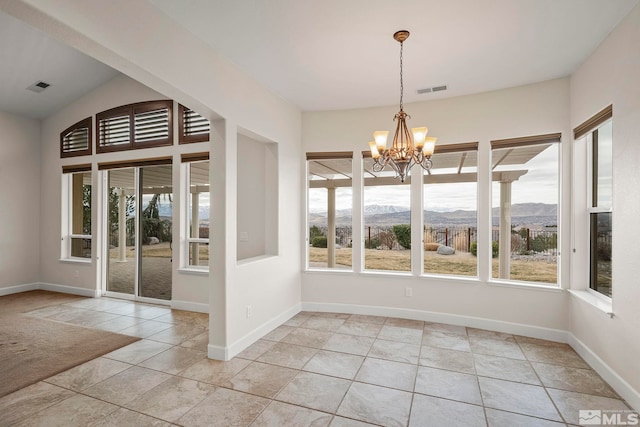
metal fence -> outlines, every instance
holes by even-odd
[[[541,230],[526,228],[522,228],[517,231],[511,231],[511,254],[543,253],[557,255],[557,229]],[[472,244],[477,241],[477,227],[431,227],[425,226],[423,232],[424,244],[437,244],[451,247],[461,252],[471,252]],[[366,248],[401,249],[393,232],[393,226],[365,226],[363,232],[364,244]],[[352,247],[352,227],[336,227],[336,245],[343,247]],[[318,235],[327,236],[327,226],[313,226],[310,230],[310,236]],[[499,242],[499,229],[492,229],[492,240]]]

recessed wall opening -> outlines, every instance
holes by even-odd
[[[271,142],[263,141],[238,133],[237,202],[237,261],[263,256],[278,254],[278,144]]]

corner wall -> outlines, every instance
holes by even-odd
[[[45,206],[48,213],[50,208],[41,203],[40,194],[40,121],[0,112],[0,266],[0,295],[17,291],[11,287],[22,285],[18,290],[26,290],[39,281],[40,263],[39,243],[41,238],[40,225],[41,206]]]
[[[331,308],[385,315],[396,315],[497,329],[564,341],[568,325],[566,292],[559,288],[547,289],[519,285],[501,286],[490,282],[488,250],[482,258],[479,250],[478,279],[455,278],[450,276],[417,276],[382,273],[350,273],[334,271],[307,271],[303,273],[302,299],[304,308],[313,309]],[[562,132],[561,159],[564,166],[569,166],[567,153],[570,147],[569,111],[569,82],[567,78],[475,95],[405,105],[405,109],[412,117],[412,125],[428,125],[430,135],[438,136],[438,145],[479,141],[479,159],[489,159],[490,140]],[[367,144],[374,130],[392,128],[396,107],[387,107],[343,111],[309,112],[303,114],[303,150],[307,152],[322,151],[353,151],[356,164],[362,151],[368,150]],[[480,160],[478,172],[478,209],[479,231],[488,229],[483,224],[490,224],[491,197],[490,172],[486,163]],[[568,287],[568,264],[566,257],[560,259],[562,287]],[[562,183],[560,206],[570,204],[568,180]],[[562,253],[567,249],[569,227],[565,226],[561,231]],[[413,297],[405,297],[405,286],[413,289]],[[563,223],[568,225],[568,211],[561,212]],[[354,199],[363,190],[354,185]],[[300,252],[307,251],[303,240]],[[359,206],[354,206],[355,217]]]
[[[638,242],[638,214],[640,210],[640,173],[638,167],[640,163],[640,62],[640,6],[637,6],[618,26],[593,54],[571,77],[570,96],[571,126],[575,127],[608,105],[613,104],[613,252],[612,256],[613,280],[613,318],[609,317],[589,303],[572,295],[570,303],[570,331],[576,339],[590,351],[597,362],[613,370],[606,379],[611,383],[623,381],[634,390],[629,389],[629,394],[624,396],[636,409],[640,409],[640,288],[638,284],[638,261],[640,257],[640,246]],[[576,268],[587,269],[587,265],[577,260]],[[584,286],[589,284],[580,283],[575,285]]]

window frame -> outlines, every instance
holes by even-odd
[[[542,287],[554,289],[562,289],[561,276],[561,265],[560,250],[562,242],[562,231],[563,227],[561,215],[562,189],[563,170],[562,169],[562,132],[553,133],[503,139],[490,141],[490,166],[493,174],[502,172],[493,170],[500,165],[494,163],[494,150],[509,149],[546,144],[555,145],[557,152],[557,163],[556,167],[558,172],[557,195],[557,207],[556,220],[557,224],[556,237],[556,279],[555,283],[529,280],[525,280],[509,278],[501,278],[499,272],[497,277],[493,277],[493,268],[489,268],[489,283],[504,283],[517,286],[523,285],[528,286]],[[490,190],[491,198],[493,200],[493,179],[492,177]],[[493,250],[492,245],[487,249],[491,255]],[[507,256],[511,261],[511,252]],[[493,245],[491,237],[488,242]],[[509,269],[509,276],[511,273],[511,266]],[[493,204],[491,201],[491,208],[493,209]]]
[[[183,186],[185,197],[183,210],[184,214],[181,228],[183,233],[183,245],[182,250],[183,252],[181,269],[185,270],[209,273],[209,262],[205,265],[195,265],[191,264],[190,249],[193,244],[207,244],[210,248],[210,236],[206,238],[196,237],[192,237],[190,231],[191,221],[191,217],[189,213],[191,208],[191,164],[197,162],[210,162],[210,152],[203,152],[201,153],[185,153],[181,154],[182,172],[184,186]],[[211,190],[208,194],[211,195]],[[211,223],[211,218],[208,219]]]
[[[92,154],[92,147],[93,143],[92,138],[93,134],[92,132],[93,126],[92,121],[92,117],[88,117],[69,127],[60,133],[60,157],[62,158],[82,156]],[[85,129],[86,127],[88,135],[87,138],[87,146],[85,149],[69,151],[70,150],[65,150],[65,138],[70,134],[80,129]]]
[[[423,170],[421,175],[422,177],[422,198],[421,202],[422,206],[421,211],[423,213],[420,221],[422,237],[421,242],[422,247],[420,251],[422,260],[421,266],[421,276],[426,277],[449,278],[477,280],[479,277],[479,259],[476,255],[476,268],[475,275],[466,275],[450,273],[436,273],[425,270],[426,257],[425,242],[425,229],[424,212],[426,211],[424,194],[426,185],[425,180],[427,176],[427,172]],[[476,156],[475,174],[476,200],[475,208],[476,212],[476,219],[475,230],[477,243],[478,226],[479,216],[477,215],[479,204],[479,178],[478,174],[479,164],[478,160],[479,152],[479,142],[475,141],[474,142],[456,143],[450,144],[436,145],[434,152],[434,157],[438,154],[462,153],[475,152]],[[471,237],[469,233],[469,246],[472,242]],[[433,158],[434,165],[438,160]]]
[[[305,194],[306,198],[305,203],[305,236],[304,240],[305,244],[305,271],[314,271],[352,273],[355,271],[355,266],[354,249],[355,245],[354,232],[354,219],[352,214],[351,227],[351,264],[350,268],[329,267],[329,262],[327,262],[327,267],[310,267],[310,261],[311,233],[311,228],[309,225],[309,193],[311,189],[309,175],[309,162],[321,160],[338,160],[342,159],[351,161],[351,175],[352,173],[351,184],[352,198],[351,205],[352,213],[354,212],[353,189],[354,181],[353,177],[355,160],[353,151],[332,151],[330,152],[309,152],[305,153],[305,182],[306,190]],[[331,256],[330,252],[327,244],[327,257]],[[329,241],[329,234],[326,241]],[[348,181],[348,178],[343,179]]]
[[[193,110],[181,104],[178,104],[178,127],[179,133],[178,140],[179,144],[186,144],[191,143],[206,142],[210,141],[211,129],[211,122],[203,116],[199,114]],[[207,121],[209,125],[209,129],[207,133],[194,134],[184,133],[189,130],[185,125],[185,117],[189,112],[193,112]]]
[[[80,165],[63,166],[62,171],[62,225],[61,230],[62,232],[61,259],[67,261],[91,263],[94,255],[93,250],[93,234],[85,234],[73,233],[73,226],[74,216],[73,218],[74,204],[73,179],[75,175],[89,173],[93,182],[93,177],[91,164],[82,164]],[[72,254],[72,247],[74,239],[90,240],[92,248],[90,257],[79,257]],[[91,199],[90,214],[93,218],[93,200]],[[93,229],[93,220],[91,226]]]
[[[588,265],[589,266],[588,289],[596,295],[611,300],[611,296],[599,291],[597,281],[594,281],[594,274],[597,278],[597,260],[594,260],[594,255],[597,250],[594,240],[597,241],[597,231],[594,232],[594,227],[593,218],[599,214],[611,214],[613,217],[613,202],[611,201],[608,205],[598,206],[598,198],[597,194],[598,182],[598,167],[597,163],[599,150],[598,144],[599,140],[599,129],[609,123],[612,123],[612,116],[607,118],[600,112],[597,116],[601,118],[594,127],[587,131],[583,136],[586,137],[587,159],[587,163],[586,167],[587,173],[586,187],[587,191],[587,202],[586,211],[588,228],[587,233],[587,238],[589,246]],[[613,276],[611,282],[611,293],[613,289]]]
[[[104,153],[165,146],[169,146],[173,145],[173,100],[157,100],[151,101],[135,103],[117,107],[96,114],[95,129],[96,136],[95,141],[96,153]],[[136,137],[136,115],[143,114],[151,111],[167,109],[167,138],[158,138],[147,141],[138,141]],[[103,136],[100,127],[102,122],[109,119],[126,116],[129,118],[128,143],[123,143],[115,145],[102,145]]]

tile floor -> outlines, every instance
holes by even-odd
[[[568,345],[484,330],[418,321],[373,316],[301,312],[227,363],[206,359],[208,316],[150,305],[105,298],[87,299],[34,311],[30,315],[138,336],[144,339],[0,399],[0,426],[243,426],[509,426],[550,426],[578,425],[578,409],[630,410],[620,398]]]

